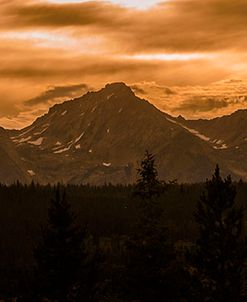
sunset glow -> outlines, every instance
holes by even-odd
[[[247,39],[245,34],[247,25],[245,12],[246,4],[243,0],[236,6],[231,0],[207,0],[203,6],[197,0],[189,1],[145,1],[113,0],[109,1],[55,0],[24,1],[15,0],[11,1],[1,1],[0,11],[1,15],[0,28],[0,89],[1,98],[0,107],[0,126],[20,128],[30,123],[40,114],[46,112],[53,103],[65,100],[66,96],[28,107],[28,100],[43,94],[52,87],[72,87],[83,84],[90,89],[97,89],[110,82],[121,81],[139,88],[136,93],[149,100],[161,109],[171,114],[180,114],[192,118],[202,117],[208,118],[232,112],[236,109],[245,108],[245,92],[247,73],[246,53]],[[84,94],[87,90],[75,90],[75,95]],[[213,98],[217,100],[204,107],[205,102]],[[227,99],[227,104],[220,108],[222,99]],[[221,14],[217,10],[222,7]]]
[[[162,1],[156,0],[142,0],[138,1],[126,0],[107,0],[104,2],[109,2],[115,4],[123,6],[136,8],[139,9],[147,9],[157,4]],[[65,4],[63,3],[79,3],[88,2],[88,0],[48,0],[49,2]],[[100,0],[95,0],[98,1],[102,1]]]
[[[174,54],[141,54],[135,55],[128,57],[136,60],[159,61],[186,61],[203,59],[211,57],[210,56],[206,54],[181,54],[178,53]]]

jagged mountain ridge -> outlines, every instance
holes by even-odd
[[[9,131],[9,135],[19,155],[25,162],[29,176],[34,180],[42,183],[62,181],[68,183],[90,183],[99,185],[106,182],[117,183],[131,183],[135,181],[137,163],[142,157],[145,151],[148,150],[156,155],[160,176],[168,180],[176,178],[182,182],[193,182],[203,180],[210,175],[216,163],[220,163],[225,173],[231,173],[236,177],[241,176],[228,168],[227,157],[222,156],[221,149],[214,148],[206,136],[198,134],[197,130],[193,130],[183,121],[174,118],[160,111],[147,101],[136,97],[130,88],[123,83],[113,83],[96,92],[89,92],[82,97],[53,106],[46,115],[39,118],[30,126],[19,131]]]
[[[215,142],[219,145],[225,145],[225,147],[238,147],[243,144],[247,144],[247,110],[243,109],[244,110],[239,110],[230,115],[225,116],[216,118],[209,120],[202,120],[204,119],[196,120],[187,120],[180,118],[181,123],[190,127],[197,130],[201,133],[210,138],[210,140]]]
[[[180,117],[176,119],[176,122],[185,127],[189,129],[193,129],[199,135],[207,140],[211,144],[213,148],[219,150],[222,159],[224,157],[226,165],[232,174],[236,174],[244,179],[247,179],[247,163],[246,159],[247,149],[247,110],[243,109],[244,110],[239,110],[229,115],[208,120],[198,119],[200,120],[185,120],[184,118]]]

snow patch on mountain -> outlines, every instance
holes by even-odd
[[[13,140],[14,142],[23,143],[24,143],[30,140],[31,138],[32,140],[32,136],[27,136],[29,137],[19,139]]]
[[[32,127],[27,130],[23,132],[19,135],[16,137],[20,137],[24,136],[33,130],[35,127]]]
[[[53,148],[53,150],[57,150],[53,152],[56,154],[60,154],[70,150],[72,145],[73,145],[73,141],[71,141],[67,143],[67,147],[61,146],[57,148]]]
[[[49,127],[48,125],[47,127],[45,127],[42,131],[36,132],[34,134],[35,136],[43,134]]]
[[[28,143],[36,146],[39,146],[43,143],[44,137],[41,137],[36,140],[32,141],[28,141]]]
[[[218,145],[222,145],[223,143],[223,141],[221,140],[217,140],[217,138],[214,142]]]
[[[222,146],[215,146],[212,148],[219,150],[229,149],[227,148],[229,147],[225,144],[220,145]]]
[[[82,132],[80,136],[75,139],[74,143],[76,143],[80,141],[83,136],[84,136],[85,132]]]
[[[70,150],[71,146],[67,146],[69,147],[66,147],[62,149],[61,149],[53,152],[56,154],[64,153],[65,152],[69,150]]]
[[[212,143],[213,145],[212,147],[215,149],[220,150],[227,149],[228,147],[224,142],[223,140],[219,140],[219,139],[212,140],[207,136],[192,128],[190,128],[184,125],[183,124],[176,121],[167,117],[166,118],[167,120],[171,122],[180,126],[192,134],[204,141]]]
[[[112,164],[111,163],[107,163],[103,162],[102,165],[106,167],[110,167]]]
[[[96,110],[97,106],[94,106],[91,111],[92,113]]]
[[[31,176],[35,176],[37,174],[32,170],[27,170],[27,173]]]
[[[189,128],[185,126],[184,125],[184,129],[188,130],[188,131],[198,137],[202,140],[207,141],[207,142],[210,141],[210,138],[202,134],[196,130],[192,129],[193,128]]]
[[[113,95],[114,97],[114,93],[111,94],[107,96],[107,100],[109,100]]]
[[[171,122],[180,126],[192,134],[200,138],[201,140],[209,142],[211,139],[208,137],[202,134],[196,130],[183,125],[183,124],[180,123],[174,120],[167,117],[166,119]]]

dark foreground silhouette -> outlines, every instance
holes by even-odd
[[[42,186],[33,183],[28,186],[17,183],[11,186],[0,186],[0,298],[6,301],[55,301],[63,302],[84,301],[130,301],[134,302],[191,301],[205,302],[246,301],[245,276],[246,247],[244,206],[246,206],[247,186],[244,182],[232,183],[230,176],[223,180],[218,165],[213,175],[205,184],[183,185],[175,182],[165,183],[158,179],[154,156],[147,152],[140,165],[136,186],[115,186],[107,185],[100,187],[63,185],[51,186]]]

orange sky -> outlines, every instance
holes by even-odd
[[[18,128],[26,126],[53,104],[80,95],[89,90],[97,89],[109,82],[123,81],[130,85],[139,96],[150,100],[161,109],[173,115],[181,114],[188,118],[207,118],[230,113],[240,108],[246,108],[247,96],[247,66],[246,55],[247,37],[247,9],[246,0],[233,1],[229,0],[170,0],[162,1],[146,0],[142,1],[124,0],[101,1],[57,0],[0,0],[0,125],[9,128]]]

